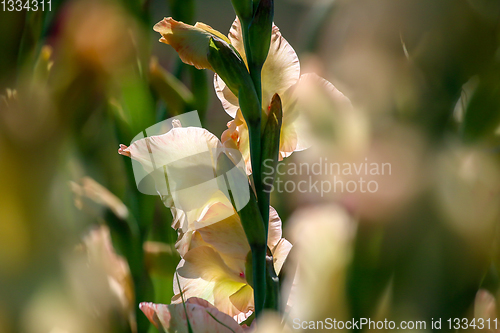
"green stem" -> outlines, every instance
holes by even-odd
[[[262,195],[264,191],[263,189],[261,169],[261,122],[259,118],[259,122],[248,123],[249,132],[252,174],[256,193],[259,211],[261,216],[264,217],[263,211],[270,209],[263,209],[261,202]],[[256,316],[257,318],[264,307],[266,292],[266,244],[262,244],[257,247],[252,247],[252,257],[253,273],[254,295]],[[252,49],[249,40],[249,22],[245,20],[241,22],[242,26],[244,46],[249,72],[257,94],[259,110],[261,109],[262,101],[261,74],[261,70],[262,66],[256,66],[253,60]],[[268,219],[263,219],[265,234],[265,240],[267,240],[267,231]]]
[[[242,27],[243,37],[244,46],[247,63],[250,75],[256,91],[259,102],[259,106],[263,105],[262,104],[262,95],[261,78],[262,64],[259,65],[255,63],[250,42],[249,34],[250,24],[248,21],[242,21],[241,23]]]
[[[258,99],[259,101],[259,105],[262,105],[262,93],[261,78],[262,66],[261,66],[254,64],[249,63],[249,70],[252,81],[256,90]]]
[[[255,312],[257,319],[264,308],[266,296],[266,248],[267,248],[266,244],[251,244],[252,260],[252,272],[253,277],[254,298]]]
[[[263,187],[261,169],[262,162],[261,157],[261,123],[255,124],[255,128],[251,129],[251,127],[248,123],[249,128],[252,172],[257,199],[260,213],[264,222],[265,230],[267,240],[269,213],[269,201]],[[262,64],[256,64],[253,58],[252,49],[249,40],[250,40],[249,35],[250,24],[246,21],[242,21],[243,40],[249,72],[256,91],[259,103],[259,107],[262,108],[262,87],[261,80]]]
[[[261,136],[262,100],[262,89],[261,74],[263,63],[258,61],[253,54],[249,33],[251,26],[251,20],[240,17],[243,36],[243,40],[249,73],[254,86],[258,101],[258,111],[259,117],[253,121],[247,121],[249,131],[251,162],[253,180],[257,198],[258,210],[262,218],[265,236],[263,244],[251,244],[254,295],[255,311],[257,319],[265,307],[270,305],[274,308],[274,304],[266,304],[266,296],[268,291],[266,286],[268,275],[266,268],[266,258],[269,215],[269,201],[265,192],[262,177],[261,167],[262,163],[262,140]],[[273,295],[276,292],[270,290]],[[275,285],[270,285],[271,289]]]
[[[252,171],[259,209],[261,215],[265,226],[266,238],[267,240],[269,213],[269,202],[267,199],[267,195],[264,191],[262,180],[261,167],[262,163],[261,156],[261,124],[258,124],[258,134],[259,132],[258,140],[251,141],[250,150],[251,148],[251,155]],[[256,65],[247,57],[249,70],[257,95],[259,102],[260,108],[262,104],[262,98],[261,75],[262,66]],[[259,151],[258,155],[252,154],[252,145],[254,146],[254,150],[257,150],[257,145]],[[253,132],[257,132],[256,128]]]
[[[256,185],[257,196],[257,200],[259,208],[259,211],[262,217],[264,224],[266,239],[267,240],[268,235],[269,215],[270,195],[264,191],[264,187],[262,183],[262,176],[259,177],[259,182],[260,186],[258,188]]]
[[[266,258],[266,290],[265,309],[271,309],[278,312],[279,308],[279,280],[274,268],[274,262],[272,254],[268,248]]]
[[[265,241],[261,244],[257,244],[251,245],[254,296],[254,300],[256,317],[258,317],[264,307],[264,304],[266,296],[266,258],[267,226],[265,229]],[[261,136],[260,121],[258,122],[248,124],[249,129],[252,173],[257,196],[261,193],[263,193],[263,189],[261,175],[261,166],[260,162],[261,152]],[[268,223],[262,222],[260,218],[253,220],[258,223],[263,223],[266,227]],[[260,208],[260,204],[257,198],[258,210],[260,210],[254,214],[262,214]]]
[[[258,316],[264,308],[266,296],[266,258],[267,242],[265,238],[264,225],[261,218],[255,194],[249,183],[245,172],[228,173],[227,171],[235,167],[233,163],[224,153],[218,157],[216,175],[223,179],[228,190],[228,195],[233,207],[237,207],[238,195],[234,190],[240,191],[242,186],[246,185],[249,191],[249,200],[241,209],[237,211],[243,228],[251,249],[251,258],[246,258],[250,261],[246,264],[245,273],[250,284],[254,290],[255,312]],[[240,184],[240,187],[232,186],[230,184]]]

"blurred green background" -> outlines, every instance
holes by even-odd
[[[173,49],[160,43],[152,26],[166,16],[188,23],[203,22],[226,34],[235,16],[229,0],[177,0],[51,1],[51,11],[0,11],[0,261],[0,332],[155,332],[138,308],[138,302],[171,303],[173,273],[179,260],[173,245],[176,239],[171,214],[158,197],[143,195],[137,191],[130,160],[116,153],[119,143],[128,144],[135,135],[157,122],[187,111],[198,110],[204,127],[219,137],[229,120],[214,93],[212,74],[183,64]],[[316,108],[310,119],[328,127],[316,132],[317,149],[293,154],[289,161],[315,161],[322,156],[353,161],[360,157],[393,163],[394,176],[380,180],[381,191],[371,196],[274,193],[272,200],[286,226],[288,218],[301,207],[334,203],[345,207],[358,222],[351,257],[340,282],[345,293],[344,308],[351,318],[385,316],[407,320],[472,317],[476,292],[482,287],[498,297],[500,178],[500,2],[495,0],[276,0],[275,23],[299,55],[303,71],[314,71],[326,78],[350,98],[360,118],[348,127],[338,110]],[[315,319],[336,316],[332,300],[319,300]],[[352,151],[358,139],[363,144],[357,151]]]

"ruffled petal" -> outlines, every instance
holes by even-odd
[[[309,73],[301,76],[299,82],[289,90],[284,98],[283,112],[284,116],[283,121],[283,126],[285,130],[296,135],[296,142],[291,146],[295,145],[295,151],[304,149],[308,147],[310,141],[308,137],[312,133],[316,134],[327,131],[328,135],[332,136],[332,141],[337,140],[343,140],[350,141],[353,133],[356,133],[355,127],[359,127],[359,122],[356,123],[357,115],[349,99],[336,88],[333,84],[321,77],[313,73]]]
[[[207,281],[223,280],[230,279],[242,283],[246,282],[239,276],[239,273],[232,271],[224,262],[221,257],[213,248],[205,246],[197,247],[189,251],[184,257],[185,265],[180,266],[178,270],[179,276],[187,278],[188,277],[199,277]]]
[[[217,96],[221,102],[224,109],[231,117],[235,118],[237,112],[239,108],[239,104],[238,97],[234,94],[220,77],[216,74],[214,74],[214,85]]]
[[[254,306],[253,289],[250,285],[246,285],[241,287],[238,291],[230,296],[230,300],[237,309],[243,313],[247,313],[249,311],[254,311]]]
[[[287,121],[288,119],[284,117],[281,130],[280,137],[280,145],[279,149],[280,155],[280,160],[289,156],[295,151],[298,145],[298,135],[293,122]]]
[[[239,291],[239,290],[248,285],[239,283],[233,280],[228,280],[221,283],[216,284],[214,288],[214,305],[221,311],[233,317],[237,316],[241,313],[245,313],[253,309],[252,299],[251,295],[245,294],[244,296],[248,297],[247,301],[243,300],[240,302],[248,305],[244,307],[244,311],[240,311],[233,303],[230,298],[233,295]]]
[[[269,217],[268,236],[268,241],[267,243],[269,248],[272,249],[276,246],[282,237],[282,225],[281,220],[276,210],[271,206],[270,207]]]
[[[129,156],[140,163],[146,172],[154,178],[157,191],[164,196],[170,196],[172,200],[163,200],[167,203],[171,202],[176,208],[186,212],[197,209],[207,202],[210,197],[219,190],[215,176],[215,166],[216,156],[222,147],[220,141],[212,134],[205,129],[193,127],[174,128],[165,134],[157,136],[152,136],[135,141],[130,147],[121,146],[119,153]]]
[[[237,316],[240,312],[231,302],[229,297],[246,284],[244,277],[238,272],[231,270],[226,264],[220,255],[213,248],[206,246],[201,246],[190,250],[184,257],[179,264],[174,281],[174,291],[175,295],[172,299],[172,303],[177,303],[181,302],[180,291],[178,285],[181,286],[184,298],[195,297],[200,297],[214,304],[219,310],[232,316]]]
[[[262,85],[262,108],[267,111],[272,98],[276,92],[281,95],[298,81],[300,76],[300,65],[298,57],[291,45],[283,38],[277,26],[273,25],[270,48],[267,58],[263,66],[261,79]],[[214,79],[214,84],[217,95],[227,113],[234,118],[239,106],[237,98],[226,86],[222,79],[216,76]],[[231,44],[239,53],[246,64],[247,62],[244,47],[241,26],[238,18],[236,18],[232,25],[228,36]]]
[[[285,91],[298,82],[300,75],[300,65],[298,57],[291,45],[283,38],[277,26],[273,25],[273,29],[271,39],[270,49],[262,70],[262,104],[264,110],[268,111],[268,107],[274,94],[276,93],[281,96],[285,93]],[[283,112],[283,116],[285,116],[285,112]]]
[[[281,158],[287,157],[295,151],[304,150],[310,146],[309,136],[311,132],[310,126],[311,120],[315,121],[317,119],[319,126],[324,125],[325,119],[324,114],[319,115],[320,112],[327,112],[343,119],[349,116],[348,112],[353,110],[350,100],[337,89],[333,84],[313,73],[309,73],[301,76],[299,81],[293,86],[288,89],[282,97],[283,119],[280,140],[280,152]],[[339,127],[350,122],[346,121],[338,124]]]
[[[292,244],[288,241],[286,239],[282,238],[272,250],[273,255],[274,267],[277,274],[279,274],[284,263],[292,247]]]
[[[174,295],[171,300],[171,304],[181,304],[183,298],[198,297],[207,301],[214,304],[214,288],[216,284],[216,281],[207,281],[200,278],[193,278],[187,279],[180,276],[177,280],[177,275],[174,279]],[[177,281],[178,279],[182,289],[182,297],[179,291],[179,287],[176,287]]]
[[[189,227],[195,230],[198,230],[228,219],[230,218],[234,218],[235,212],[230,201],[222,191],[217,191],[204,206],[200,208],[199,213],[196,220]]]
[[[172,224],[172,228],[176,230],[182,228],[182,226],[186,224],[187,222],[187,217],[185,212],[179,209],[174,208],[176,207],[171,207],[171,211],[173,218]]]
[[[181,210],[176,209],[172,209],[174,216],[174,220],[180,220],[183,222],[173,222],[173,228],[177,230],[179,235],[178,239],[175,245],[177,250],[182,258],[191,249],[198,246],[213,246],[204,241],[200,233],[196,231],[220,222],[226,221],[230,219],[235,219],[236,214],[229,200],[222,191],[218,191],[201,207],[184,214]]]
[[[206,24],[201,22],[197,22],[194,27],[197,28],[199,28],[223,40],[227,43],[230,44],[230,40],[224,35],[218,31],[214,29],[210,26]]]
[[[245,52],[242,33],[241,26],[240,22],[238,17],[236,17],[232,25],[228,35],[228,38],[231,44],[238,52],[242,58],[245,63],[246,65],[247,63],[246,54]]]
[[[185,233],[181,231],[177,232],[179,233],[178,238],[175,244],[176,249],[180,256],[183,258],[191,249],[202,246],[208,246],[210,245],[204,242],[199,233],[190,229],[189,231]]]
[[[209,45],[209,41],[211,37],[215,36],[224,40],[229,43],[229,40],[223,35],[206,24],[198,23],[194,26],[189,25],[175,20],[170,17],[164,19],[156,24],[153,29],[162,35],[160,42],[171,45],[176,51],[183,62],[187,64],[192,65],[199,69],[212,69],[207,57]]]
[[[144,313],[151,323],[158,329],[162,329],[167,332],[169,331],[171,319],[171,315],[167,305],[163,304],[157,304],[149,302],[143,302],[139,304],[140,310]]]
[[[241,224],[239,216],[235,213],[233,215],[227,218],[222,221],[197,230],[201,234],[202,239],[220,253],[245,262],[248,253],[250,249],[244,230]]]
[[[223,132],[221,139],[224,146],[228,148],[235,148],[239,150],[244,160],[246,168],[246,172],[249,176],[252,172],[250,155],[249,136],[248,128],[240,110],[238,109],[235,119],[232,121],[228,122],[228,129]]]
[[[207,301],[199,298],[188,298],[184,304],[172,304],[168,305],[149,303],[141,303],[140,308],[152,323],[159,329],[169,332],[188,332],[188,327],[186,317],[188,318],[192,331],[204,333],[243,333],[243,328],[232,318],[226,314],[221,312]]]

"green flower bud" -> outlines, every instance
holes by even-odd
[[[244,62],[239,54],[231,45],[216,37],[211,37],[209,43],[208,60],[213,69],[222,79],[236,96],[241,86],[249,86],[246,88],[250,89],[253,87],[249,72],[246,67]]]
[[[249,43],[252,47],[252,57],[251,61],[253,62],[252,66],[261,67],[264,63],[267,57],[269,50],[271,39],[272,29],[274,14],[274,0],[260,0],[257,7],[252,21],[249,27]]]
[[[234,9],[236,14],[240,19],[241,21],[245,21],[250,20],[253,16],[253,1],[251,0],[231,0]]]
[[[219,75],[229,88],[239,99],[240,108],[247,123],[257,123],[260,121],[261,107],[252,80],[245,64],[238,52],[234,48],[224,41],[216,37],[211,37],[209,45],[208,60],[214,71]]]
[[[271,101],[269,113],[262,138],[262,162],[271,161],[273,162],[271,164],[274,171],[276,168],[279,157],[280,136],[282,121],[282,107],[281,100],[278,94],[275,94]],[[265,193],[270,193],[270,188],[264,188]],[[269,182],[265,182],[265,184],[272,184],[273,180]],[[275,180],[274,179],[274,175],[270,176]]]

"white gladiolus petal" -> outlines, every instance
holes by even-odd
[[[157,190],[163,196],[171,197],[173,206],[185,212],[196,209],[206,203],[210,197],[219,190],[215,176],[216,153],[222,149],[221,141],[205,129],[194,127],[186,128],[174,128],[165,134],[156,136],[152,136],[135,141],[130,147],[120,147],[120,153],[129,156],[140,163],[147,173],[153,176]]]
[[[214,76],[214,85],[217,96],[221,102],[223,107],[228,114],[234,119],[239,108],[238,97],[234,95],[234,93],[230,90],[222,79],[216,73]]]

